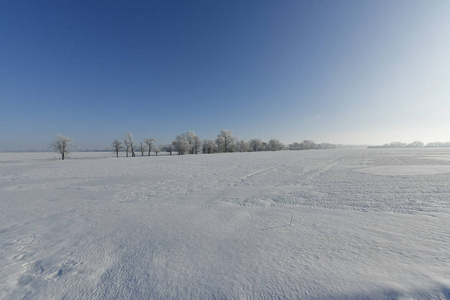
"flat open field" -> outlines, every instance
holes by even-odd
[[[364,149],[358,150],[282,151],[278,152],[123,158],[115,158],[109,153],[74,153],[71,160],[59,161],[53,153],[0,153],[0,299],[238,299],[450,299],[450,149]]]

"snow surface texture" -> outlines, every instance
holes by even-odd
[[[109,153],[74,153],[71,160],[61,161],[52,153],[0,154],[0,299],[354,299],[450,299],[450,149],[369,149],[357,150],[286,151],[264,153],[116,158]]]

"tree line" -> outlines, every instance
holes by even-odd
[[[407,144],[408,143],[397,142],[393,142],[389,143],[379,146],[370,146],[367,148],[420,148],[427,147],[425,148],[445,147],[450,147],[450,142],[431,142],[426,144],[420,141],[414,141],[414,142]]]
[[[114,139],[111,146],[117,158],[120,152],[125,152],[125,157],[135,157],[136,155],[147,156],[151,156],[152,151],[157,156],[160,151],[168,152],[171,155],[176,152],[178,155],[197,154],[201,153],[205,154],[220,153],[243,152],[275,151],[286,150],[332,149],[337,146],[327,143],[317,144],[310,140],[305,140],[300,143],[296,143],[285,145],[277,139],[271,139],[267,143],[258,138],[255,138],[248,141],[244,140],[240,140],[233,135],[231,131],[226,129],[220,131],[215,140],[207,139],[203,140],[192,131],[185,132],[176,136],[175,140],[168,144],[158,145],[156,138],[146,138],[140,142],[136,142],[132,133],[129,132],[124,135],[122,139]],[[60,135],[57,135],[52,145],[53,150],[60,154],[63,160],[70,153],[70,149],[74,147],[72,138]]]
[[[127,133],[123,139],[115,139],[111,145],[117,157],[121,151],[125,151],[127,157],[129,156],[134,157],[139,151],[143,157],[144,150],[149,157],[154,151],[156,156],[160,150],[167,152],[171,155],[176,152],[178,155],[195,154],[203,153],[206,154],[219,153],[242,152],[265,151],[278,151],[288,149],[278,139],[272,139],[268,142],[264,142],[260,139],[256,138],[249,141],[239,140],[234,136],[230,130],[220,130],[220,132],[215,140],[207,139],[203,140],[192,131],[185,132],[176,136],[175,140],[168,144],[156,146],[156,139],[152,138],[148,138],[138,145],[134,142],[132,133]]]

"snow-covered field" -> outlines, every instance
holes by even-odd
[[[116,158],[109,153],[74,153],[71,160],[59,161],[54,153],[0,153],[0,299],[335,299],[450,299],[450,149],[365,149],[358,150],[287,151],[264,153]]]

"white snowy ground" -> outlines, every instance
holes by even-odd
[[[0,154],[0,299],[328,299],[450,299],[450,149],[352,150],[289,151],[265,153],[115,158],[109,153],[74,153],[72,160],[58,161],[52,153]]]

